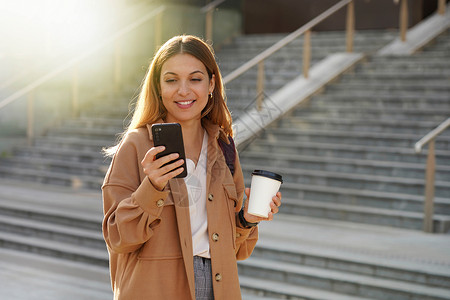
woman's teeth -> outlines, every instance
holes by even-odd
[[[194,102],[194,100],[189,100],[191,101],[184,101],[176,102],[179,104],[184,105],[188,105]]]

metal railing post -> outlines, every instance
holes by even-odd
[[[79,84],[78,65],[75,65],[73,69],[72,80],[72,113],[74,117],[78,116],[79,114]]]
[[[311,41],[310,43],[311,35],[311,31],[309,30],[307,30],[304,34],[303,54],[303,76],[306,78],[310,77],[309,76],[309,71],[311,52]]]
[[[354,5],[354,1],[352,1],[348,4],[347,9],[346,30],[346,51],[349,52],[353,52],[353,42],[354,38],[355,22]]]
[[[34,136],[34,102],[35,98],[34,91],[30,91],[27,96],[27,142],[29,146],[31,146]]]
[[[122,54],[121,43],[121,39],[119,39],[115,41],[114,54],[114,91],[118,91],[120,87],[122,71],[121,58]]]
[[[157,50],[162,44],[162,28],[163,10],[156,15],[155,22],[155,49]]]
[[[263,60],[258,63],[257,83],[257,103],[256,101],[257,106],[257,110],[260,111],[262,109],[262,105],[264,97],[264,83],[265,79],[264,68],[264,60]]]
[[[213,35],[213,9],[211,9],[206,12],[205,23],[205,36],[207,41],[212,41]]]
[[[424,217],[423,225],[423,229],[425,232],[432,233],[433,231],[433,223],[434,203],[435,185],[434,187],[435,173],[435,139],[432,139],[429,143],[426,168],[426,173],[425,180],[426,178],[425,189]]]
[[[435,138],[445,130],[450,127],[450,118],[448,118],[438,126],[423,137],[416,143],[414,148],[416,153],[420,153],[425,145],[429,144],[426,166],[425,183],[425,194],[424,211],[423,230],[426,232],[433,232],[433,225],[434,203],[435,188],[434,184],[435,176],[436,161],[435,156]]]
[[[407,1],[409,0],[401,0],[400,13],[399,28],[400,26],[400,37],[402,42],[405,42],[406,40],[406,35],[408,24],[408,6]]]

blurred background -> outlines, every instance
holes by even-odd
[[[253,169],[266,169],[283,175],[283,204],[275,221],[260,224],[260,238],[251,258],[238,264],[244,300],[268,299],[380,299],[450,299],[450,129],[450,8],[447,0],[52,0],[0,0],[0,267],[0,299],[111,299],[107,253],[101,231],[102,216],[101,185],[111,159],[102,154],[102,148],[112,146],[127,125],[148,66],[156,49],[174,35],[193,34],[203,38],[214,47],[224,80],[246,185],[250,184]]]

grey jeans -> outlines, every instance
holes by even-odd
[[[209,259],[197,256],[194,256],[194,264],[195,286],[195,292],[196,300],[214,300],[212,279],[211,260]]]

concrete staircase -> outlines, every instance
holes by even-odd
[[[253,169],[264,168],[280,172],[285,177],[283,213],[414,229],[422,229],[426,153],[418,155],[414,153],[414,143],[450,115],[450,71],[448,63],[450,56],[450,35],[446,34],[438,39],[435,45],[412,57],[381,57],[373,56],[351,73],[344,75],[340,81],[327,87],[325,92],[312,98],[307,105],[297,108],[271,126],[240,155],[247,179]],[[436,232],[450,232],[450,132],[446,131],[436,139],[436,151],[437,159],[434,227]]]
[[[277,216],[277,222],[261,224],[260,239],[256,248],[249,259],[239,263],[240,280],[242,289],[247,293],[281,299],[306,299],[310,300],[327,299],[381,299],[385,300],[412,299],[449,299],[450,279],[449,250],[448,239],[444,244],[438,235],[431,236],[420,232],[401,229],[380,230],[371,225],[353,224],[346,222],[313,219],[283,214]]]
[[[282,49],[273,55],[265,61],[265,83],[264,94],[269,97],[288,82],[299,76],[302,72],[303,39],[299,38]],[[226,75],[244,63],[274,44],[285,36],[278,34],[273,34],[269,35],[260,35],[244,36],[236,38],[232,43],[224,47],[217,53],[219,65],[223,74]],[[245,74],[226,85],[226,89],[229,107],[235,120],[247,109],[255,106],[256,92],[256,80],[257,74],[256,67]],[[311,65],[325,58],[327,55],[338,52],[345,52],[345,32],[313,32],[311,39]],[[363,31],[355,33],[354,44],[354,52],[372,53],[395,38],[395,32],[379,31]]]
[[[427,51],[408,58],[370,56],[367,62],[311,100],[307,106],[300,107],[269,128],[246,149],[240,152],[247,184],[252,170],[258,168],[272,169],[283,174],[283,207],[275,223],[261,225],[261,237],[251,259],[239,263],[241,285],[246,299],[450,299],[450,263],[447,255],[436,256],[436,248],[446,248],[446,244],[436,247],[425,258],[414,252],[406,261],[399,261],[405,248],[388,247],[405,235],[408,241],[420,241],[425,245],[435,245],[438,237],[425,235],[419,231],[387,228],[379,225],[421,229],[425,156],[413,154],[413,143],[443,120],[450,112],[448,77],[448,34]],[[123,95],[106,96],[79,117],[65,122],[35,140],[32,146],[19,147],[0,162],[0,247],[29,252],[106,270],[108,263],[104,242],[101,236],[101,197],[99,191],[109,160],[100,155],[101,148],[113,144],[117,133],[122,131],[128,108],[127,102],[140,82],[140,77]],[[443,232],[449,228],[450,135],[446,133],[437,140],[437,179],[435,228]],[[224,74],[254,55],[281,37],[276,35],[266,37],[243,37],[223,49],[218,55]],[[293,61],[301,61],[301,47],[293,45],[292,54],[286,53],[268,63],[267,96],[300,73],[300,67],[289,69]],[[235,117],[253,102],[256,83],[251,78],[236,81],[227,86],[229,103]],[[343,33],[318,33],[313,35],[314,62],[344,44]],[[358,33],[360,51],[372,53],[393,38],[393,33]],[[334,231],[332,236],[325,235],[340,226],[344,223],[342,231]],[[325,245],[317,243],[318,237],[331,242]],[[238,56],[230,48],[243,49]],[[378,235],[389,235],[389,239],[376,239]],[[386,245],[386,252],[380,251],[378,245]],[[343,236],[353,233],[353,241]],[[437,257],[432,262],[426,260],[433,255]],[[373,251],[366,250],[373,245]]]

